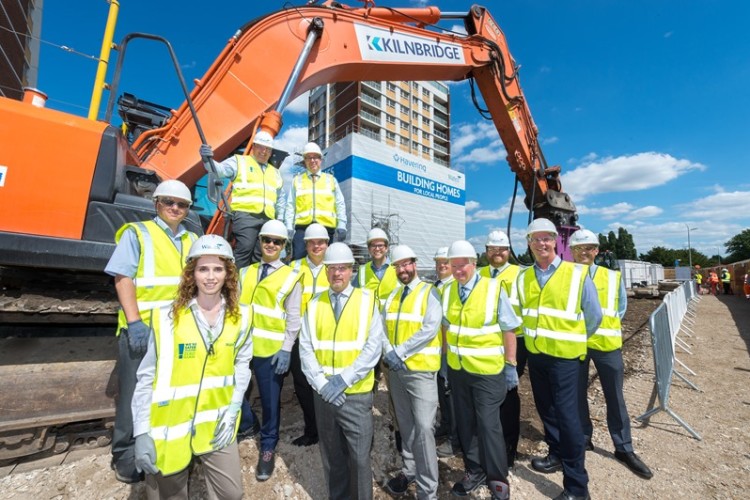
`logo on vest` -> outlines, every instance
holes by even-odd
[[[197,343],[183,343],[178,345],[178,359],[193,359],[196,357]]]

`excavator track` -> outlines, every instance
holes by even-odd
[[[0,375],[4,388],[0,393],[0,462],[38,454],[62,453],[78,446],[107,446],[111,440],[111,422],[114,416],[114,399],[117,386],[116,375],[117,341],[115,336],[117,304],[111,279],[102,273],[66,273],[27,269],[0,267]]]

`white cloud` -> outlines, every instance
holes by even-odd
[[[478,210],[475,212],[466,215],[466,223],[472,223],[484,220],[496,220],[501,219],[507,217],[509,211],[507,206],[492,210]]]
[[[673,31],[668,31],[670,32],[666,32],[663,36],[665,38],[669,38],[673,35]]]
[[[660,224],[647,223],[642,221],[636,221],[624,223],[615,222],[608,225],[599,232],[605,234],[613,230],[616,234],[619,227],[623,227],[633,236],[634,242],[639,253],[644,253],[656,246],[677,249],[688,249],[688,233],[687,228],[691,227],[690,236],[691,248],[702,252],[707,255],[715,255],[719,251],[725,253],[724,243],[734,235],[745,229],[746,225],[736,223],[726,222],[723,217],[718,219],[692,220],[685,222],[667,222]]]
[[[683,159],[678,159],[666,154],[651,152],[646,152],[629,156],[611,157],[606,157],[577,168],[563,175],[563,184],[566,190],[574,199],[579,200],[587,195],[611,192],[636,191],[643,190],[662,185],[692,170],[705,170],[706,166]]]
[[[480,203],[476,201],[470,200],[465,203],[465,208],[467,212],[470,211],[478,209],[480,207]]]
[[[451,135],[451,150],[454,158],[461,155],[465,149],[472,147],[477,143],[482,143],[487,140],[495,140],[499,141],[499,135],[493,123],[485,121],[480,121],[475,123],[467,123],[455,125]]]
[[[746,191],[725,192],[721,191],[689,203],[678,205],[676,206],[682,213],[689,214],[698,214],[702,217],[720,219],[745,219],[746,223],[750,217],[750,192]]]
[[[295,154],[296,151],[300,151],[304,145],[308,140],[308,132],[307,127],[296,126],[285,129],[280,135],[275,138],[274,143],[275,148],[289,152],[289,156],[285,159],[280,168],[280,172],[284,181],[284,185],[288,188],[294,175],[301,170],[293,164],[300,160],[300,157]]]
[[[466,35],[468,34],[464,25],[462,24],[454,24],[449,28],[452,33],[460,34],[461,35]]]
[[[639,218],[645,218],[654,217],[662,214],[664,209],[651,205],[649,205],[632,211],[627,217],[630,220],[635,220]]]
[[[631,203],[622,202],[606,207],[602,207],[598,208],[593,212],[601,218],[605,220],[610,220],[618,218],[627,213],[631,211],[634,207]]]
[[[309,91],[306,91],[291,102],[287,106],[284,111],[294,114],[302,114],[307,115],[309,112]]]
[[[541,140],[541,144],[544,145],[554,144],[558,142],[559,142],[559,138],[556,136],[551,136],[553,137],[546,138],[542,138]]]
[[[622,219],[629,220],[635,220],[641,218],[653,217],[659,215],[664,212],[661,208],[651,205],[638,208],[630,203],[622,202],[609,206],[603,207],[585,207],[584,212],[582,212],[579,206],[578,213],[582,215],[594,215],[599,217],[604,220]]]

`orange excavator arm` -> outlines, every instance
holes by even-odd
[[[508,49],[504,34],[485,7],[474,6],[465,14],[443,14],[435,7],[404,9],[368,7],[350,8],[329,1],[322,5],[286,9],[257,19],[239,30],[191,92],[190,96],[208,142],[219,158],[225,157],[262,127],[276,136],[281,127],[280,113],[289,101],[304,92],[322,84],[345,81],[430,80],[474,80],[508,153],[507,160],[527,194],[527,206],[531,205],[536,215],[550,217],[560,226],[575,225],[575,206],[561,190],[558,167],[547,167],[540,149],[537,131],[520,85],[516,65]],[[197,152],[202,142],[186,100],[163,127],[143,133],[133,145],[144,169],[154,170],[161,178],[177,178],[192,186],[205,172]],[[430,27],[445,18],[463,18],[468,34],[445,33]]]

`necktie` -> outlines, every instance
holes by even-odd
[[[496,278],[499,274],[499,269],[493,268],[491,273],[491,277],[493,278]]]
[[[315,183],[317,179],[320,176],[317,174],[312,174],[311,177],[312,182]]]
[[[408,285],[407,284],[404,288],[400,301],[402,304],[406,297],[410,292],[411,291]]]
[[[342,307],[341,304],[341,299],[340,294],[336,293],[332,294],[334,314],[336,321],[338,321],[340,317]]]
[[[438,279],[434,284],[435,288],[440,287],[441,283],[442,285],[442,280],[440,279]]]
[[[469,290],[468,287],[462,286],[460,286],[460,298],[462,303],[466,303],[465,302],[469,294]]]
[[[264,263],[262,266],[262,268],[261,273],[259,278],[259,282],[263,280],[268,274],[269,268],[271,267],[270,264]]]

